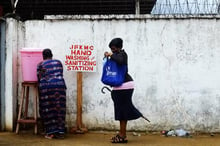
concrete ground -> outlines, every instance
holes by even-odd
[[[21,132],[17,134],[10,132],[0,132],[0,146],[115,146],[113,145],[121,146],[125,145],[130,146],[220,146],[220,134],[214,134],[216,135],[212,136],[209,134],[200,134],[194,135],[193,134],[191,138],[175,137],[165,137],[161,135],[158,133],[147,133],[149,134],[137,132],[136,133],[132,132],[128,132],[127,136],[129,140],[127,144],[114,144],[110,143],[110,139],[114,134],[113,132],[95,131],[90,131],[84,134],[67,134],[65,138],[66,139],[46,139],[42,136],[44,135],[37,134],[39,135],[34,135],[33,132],[27,131],[25,132]]]

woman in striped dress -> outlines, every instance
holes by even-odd
[[[43,57],[43,61],[38,64],[37,68],[37,72],[39,87],[39,111],[45,130],[45,134],[46,132],[45,138],[50,138],[48,139],[57,138],[64,138],[65,128],[66,103],[66,88],[65,81],[63,77],[63,68],[62,64],[59,60],[53,59],[52,60],[53,55],[51,50],[49,49],[44,49],[42,53]]]

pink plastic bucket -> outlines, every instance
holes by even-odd
[[[22,75],[23,81],[30,82],[37,81],[37,64],[43,60],[42,53],[43,49],[36,49],[28,48],[24,48],[20,50],[21,56],[21,61]]]

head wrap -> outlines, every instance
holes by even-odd
[[[114,40],[113,38],[109,44],[109,48],[111,48],[113,46],[117,47],[115,48],[120,48],[120,50],[123,46],[123,40],[120,38],[114,38]]]
[[[47,49],[44,49],[42,53],[43,57],[43,59],[46,59],[54,57],[53,56],[52,52],[49,48],[45,48]]]

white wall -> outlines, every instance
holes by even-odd
[[[24,31],[22,27],[22,23],[12,19],[7,19],[6,24],[6,55],[5,74],[5,114],[2,116],[5,116],[3,123],[5,123],[5,126],[4,126],[6,130],[12,130],[14,127],[16,121],[17,115],[17,110],[16,112],[17,107],[17,103],[18,83],[18,66],[19,68],[18,52],[20,45],[23,46],[23,39],[22,35],[24,34]]]
[[[54,54],[54,58],[61,59],[64,64],[65,54],[69,53],[68,47],[73,43],[84,44],[92,44],[97,50],[97,72],[93,73],[83,73],[83,122],[87,128],[92,129],[102,128],[105,129],[114,129],[118,128],[119,123],[114,121],[114,117],[113,104],[109,93],[103,95],[100,90],[104,86],[100,81],[102,69],[102,60],[104,51],[109,51],[108,44],[111,39],[115,37],[121,37],[124,41],[124,48],[128,54],[129,58],[129,72],[133,77],[136,83],[136,87],[133,98],[134,103],[139,110],[147,117],[151,120],[150,124],[141,119],[129,122],[128,127],[129,130],[159,130],[180,127],[191,130],[208,131],[220,131],[220,125],[219,121],[220,113],[220,80],[219,76],[220,72],[219,64],[220,60],[220,27],[220,23],[219,19],[202,17],[199,18],[169,19],[149,17],[130,17],[125,16],[115,17],[85,17],[81,16],[71,20],[58,20],[27,21],[22,24],[24,31],[24,36],[23,40],[18,41],[19,46],[18,50],[24,47],[51,48]],[[67,116],[66,120],[68,127],[75,126],[76,116],[76,72],[68,71],[65,70],[64,75],[67,85]],[[18,73],[19,90],[18,95],[20,95],[21,72],[19,68]]]

